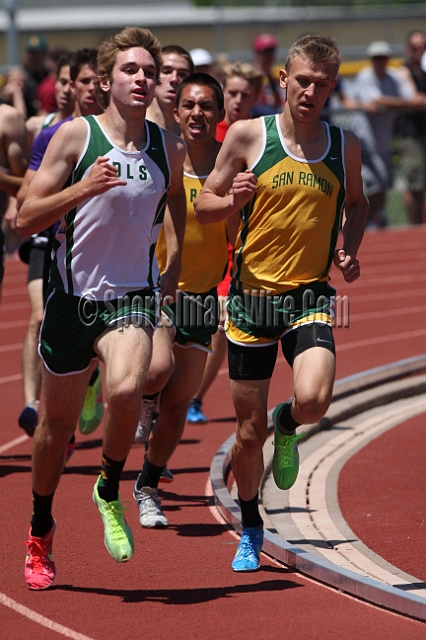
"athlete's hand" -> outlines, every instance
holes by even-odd
[[[8,206],[4,216],[4,221],[9,224],[10,229],[16,232],[17,230],[17,221],[18,211],[16,202],[16,198],[10,198]]]
[[[238,209],[242,208],[253,196],[256,192],[257,188],[257,179],[254,173],[247,169],[245,172],[238,173],[233,180],[232,189],[234,204],[238,206]]]
[[[160,288],[162,296],[162,304],[166,305],[176,301],[177,289],[178,289],[179,275],[175,273],[175,270],[171,271],[166,269],[166,270],[160,277]]]
[[[360,268],[359,261],[346,253],[343,249],[337,249],[334,253],[333,259],[335,266],[341,271],[346,282],[350,283],[359,278],[360,274]]]
[[[225,325],[227,317],[226,305],[227,303],[228,297],[226,296],[218,296],[219,315],[218,326],[218,331],[222,333],[226,332],[225,331]]]
[[[92,197],[104,193],[112,188],[119,186],[126,186],[126,181],[122,180],[118,177],[118,172],[116,167],[109,163],[109,159],[105,157],[98,157],[93,164],[87,177],[85,186],[89,191],[88,197]]]

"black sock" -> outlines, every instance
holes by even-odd
[[[119,480],[126,460],[121,461],[115,461],[109,458],[103,452],[102,462],[101,478],[98,485],[98,489],[99,497],[107,502],[117,501],[118,497]]]
[[[51,512],[54,493],[48,496],[41,496],[33,491],[33,512],[31,520],[31,536],[43,538],[50,530],[52,528],[53,520]]]
[[[145,455],[144,463],[141,472],[138,477],[137,482],[137,489],[141,490],[140,489],[145,486],[157,489],[162,471],[165,467],[163,466],[159,467],[155,465],[148,459],[148,455]]]
[[[263,524],[263,522],[259,512],[258,503],[258,498],[257,493],[254,498],[248,501],[242,500],[239,495],[239,502],[242,515],[242,524],[243,528],[252,527],[252,528],[261,527]]]
[[[287,403],[281,410],[278,416],[277,422],[280,432],[286,435],[292,435],[300,424],[295,421],[291,413],[291,403]]]
[[[98,366],[92,374],[88,386],[93,386],[97,379],[99,374],[99,368]]]

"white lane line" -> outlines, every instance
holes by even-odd
[[[26,287],[24,287],[18,288],[16,287],[12,289],[8,289],[4,290],[2,296],[3,300],[8,297],[27,296],[28,292]]]
[[[348,316],[349,322],[355,321],[375,319],[392,317],[396,316],[405,317],[405,318],[415,314],[422,313],[426,312],[426,305],[419,305],[412,307],[404,307],[388,309],[384,308],[378,311],[372,311],[361,313],[352,314],[349,312]],[[350,304],[350,298],[349,301]]]
[[[37,623],[66,637],[75,640],[94,640],[94,639],[55,622],[41,615],[10,598],[4,594],[0,592],[0,603],[9,608]],[[25,433],[23,435],[0,447],[0,454],[28,440],[29,438]]]
[[[395,297],[400,293],[404,293],[398,287],[398,285],[420,283],[426,280],[426,276],[417,274],[409,275],[411,274],[405,275],[395,276],[395,279],[391,276],[388,277],[383,275],[383,273],[378,273],[374,274],[362,275],[362,286],[367,290],[371,291],[377,289],[382,291],[384,286],[389,285],[392,287],[390,294]],[[331,285],[335,284],[339,289],[343,288],[337,282],[332,280]]]
[[[0,385],[2,384],[6,384],[11,382],[15,382],[22,379],[22,373],[18,374],[16,374],[9,376],[5,376],[7,377],[0,378]]]
[[[407,339],[411,339],[425,335],[426,335],[426,329],[422,329],[415,331],[409,331],[402,333],[393,334],[389,335],[384,335],[362,340],[346,343],[348,344],[336,344],[336,351],[345,351],[362,347],[365,347],[382,343],[387,343],[393,341]]]
[[[23,343],[14,343],[16,344],[12,344],[3,346],[0,347],[0,353],[3,353],[18,350],[22,349],[23,345]]]
[[[225,526],[227,523],[225,519],[221,515],[214,503],[208,506],[209,510],[216,521]],[[205,496],[208,498],[213,498],[214,494],[211,482],[210,477],[209,477],[206,483],[205,490]],[[232,529],[229,531],[235,536],[233,537],[239,538],[238,534]]]
[[[389,291],[385,291],[381,292],[377,291],[370,294],[364,292],[354,293],[348,290],[348,291],[339,295],[342,297],[347,296],[350,304],[355,304],[360,303],[364,305],[367,302],[384,300],[389,301],[390,299]],[[418,287],[415,289],[408,289],[401,292],[406,300],[417,300],[419,297],[419,289]],[[398,292],[395,292],[395,299],[397,299]]]
[[[0,454],[1,454],[17,445],[21,444],[30,438],[29,437],[29,436],[25,434],[22,435],[9,442],[4,445],[0,446]]]
[[[14,329],[20,327],[27,327],[28,325],[28,319],[24,320],[16,320],[8,322],[0,322],[0,329]]]
[[[25,309],[29,309],[30,307],[28,300],[27,301],[21,302],[14,302],[6,303],[2,304],[1,308],[2,312],[7,312],[21,310]]]
[[[10,598],[4,594],[0,592],[0,603],[7,607],[37,623],[44,627],[74,640],[94,640],[94,639],[86,635],[80,633],[53,621],[46,617],[41,615]]]

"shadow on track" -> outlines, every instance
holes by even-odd
[[[49,591],[57,590],[78,593],[87,593],[120,598],[125,603],[156,602],[168,605],[192,605],[230,597],[239,594],[259,592],[278,592],[303,586],[290,580],[277,579],[261,581],[254,584],[243,584],[231,585],[223,587],[191,589],[186,588],[178,589],[161,589],[144,592],[143,590],[119,590],[96,588],[75,587],[71,585],[56,585],[50,588]],[[261,573],[265,570],[275,573],[288,574],[292,572],[286,568],[274,567],[261,567]]]

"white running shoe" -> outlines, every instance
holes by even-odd
[[[164,528],[168,526],[168,521],[162,511],[156,488],[147,487],[137,488],[137,481],[136,481],[133,494],[135,500],[138,506],[139,514],[139,520],[142,527],[149,528]]]
[[[157,405],[158,398],[158,394],[153,398],[148,398],[143,396],[142,401],[140,418],[139,423],[136,430],[134,441],[137,444],[141,444],[145,443],[148,438],[149,434],[151,430],[153,418],[153,413]]]

